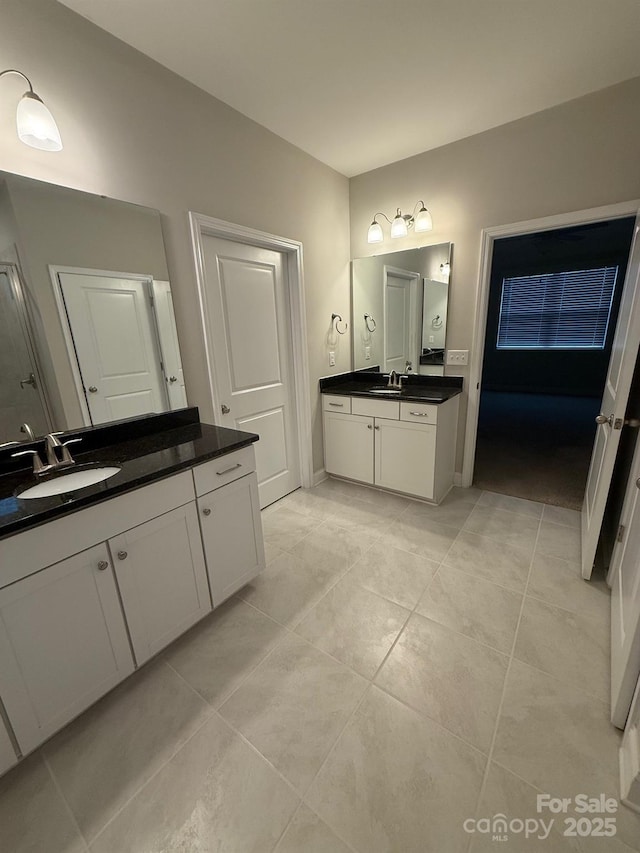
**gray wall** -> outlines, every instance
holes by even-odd
[[[375,211],[411,210],[417,199],[423,199],[433,215],[434,230],[428,234],[429,243],[451,241],[455,244],[448,318],[447,348],[470,349],[472,345],[482,228],[490,227],[640,198],[640,169],[637,162],[640,149],[640,77],[466,139],[355,177],[351,181],[351,245],[354,258],[372,254],[381,247],[366,244],[367,230]],[[462,404],[456,469],[461,471],[466,410],[466,394]],[[405,249],[420,245],[420,235],[411,235],[403,241]],[[466,369],[456,368],[455,372],[467,375]]]
[[[350,369],[349,339],[340,338],[335,368],[329,368],[327,335],[333,310],[350,322],[348,183],[347,179],[58,4],[48,0],[3,0],[0,15],[3,37],[3,66],[20,68],[32,78],[35,89],[55,113],[65,148],[58,155],[31,149],[19,142],[11,127],[16,104],[25,87],[17,79],[7,78],[0,89],[0,114],[7,126],[0,136],[0,160],[4,170],[160,209],[189,400],[200,406],[203,420],[212,420],[187,215],[189,209],[297,240],[304,243],[304,264],[313,413],[314,468],[322,468],[322,439],[316,380],[321,376]]]

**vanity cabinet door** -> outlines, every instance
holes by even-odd
[[[374,483],[374,441],[373,418],[362,416],[324,412],[325,469],[329,473],[366,483]]]
[[[199,498],[198,505],[203,542],[214,607],[218,605],[255,577],[265,567],[265,558],[257,479],[254,472]]]
[[[137,664],[141,665],[209,612],[211,604],[195,503],[193,501],[109,540],[110,548]]]
[[[134,665],[117,589],[106,545],[101,544],[51,566],[0,591],[0,693],[22,753],[28,753],[94,702],[133,671]]]
[[[433,500],[434,496],[435,451],[436,443],[436,426],[376,418],[374,431],[375,435],[375,485]]]

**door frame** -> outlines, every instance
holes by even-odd
[[[409,311],[410,327],[409,331],[410,339],[410,346],[413,356],[412,361],[419,365],[419,356],[420,348],[417,343],[418,303],[418,287],[423,277],[421,273],[395,267],[386,263],[383,267],[383,298],[382,302],[383,310],[383,358],[382,369],[386,372],[387,346],[386,330],[388,325],[386,291],[388,276],[390,275],[410,282],[409,291],[410,302]],[[412,323],[412,318],[417,321]],[[421,324],[422,317],[419,318]]]
[[[640,211],[640,199],[633,199],[628,201],[503,225],[490,227],[482,230],[478,281],[475,300],[475,320],[470,359],[463,464],[461,483],[462,487],[470,487],[473,482],[481,389],[482,368],[484,357],[490,282],[493,253],[493,244],[496,239],[558,229],[629,216],[637,216]]]
[[[203,240],[206,235],[280,252],[285,256],[288,278],[289,321],[292,343],[293,392],[298,440],[301,483],[303,488],[311,488],[314,484],[312,453],[311,407],[303,267],[303,246],[301,242],[194,212],[189,211],[189,221],[205,350],[205,357],[214,421],[217,423],[220,398],[215,379],[212,342],[210,336],[210,309],[207,295]]]
[[[111,278],[123,278],[141,282],[147,286],[147,294],[153,299],[153,276],[149,274],[131,273],[110,270],[106,270],[49,264],[48,269],[52,284],[53,291],[75,389],[83,420],[83,425],[88,427],[93,426],[85,394],[79,362],[77,355],[71,327],[58,274],[73,274]],[[152,302],[151,317],[157,351],[161,354],[160,342],[155,313]],[[168,406],[168,396],[166,387],[162,389]]]

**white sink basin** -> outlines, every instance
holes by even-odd
[[[20,493],[16,496],[21,499],[31,499],[49,497],[74,491],[103,481],[119,473],[121,467],[109,466],[73,471],[59,476],[47,481],[39,483]]]
[[[370,389],[368,393],[384,395],[398,395],[402,392],[398,389],[386,388],[374,388]]]

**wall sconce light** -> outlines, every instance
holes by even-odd
[[[402,214],[399,207],[392,221],[382,212],[376,213],[368,231],[367,240],[370,244],[383,242],[384,237],[381,225],[377,222],[376,217],[381,215],[391,224],[390,234],[391,238],[406,237],[410,228],[414,228],[416,233],[431,231],[433,226],[431,214],[425,206],[423,201],[419,200],[414,207],[413,214]],[[416,210],[420,204],[420,210]]]
[[[447,261],[440,264],[440,272],[443,277],[449,277],[451,270],[451,243],[449,246],[449,253]]]
[[[17,74],[27,82],[29,89],[22,97],[18,104],[16,115],[17,132],[20,140],[25,144],[38,149],[50,151],[59,151],[63,148],[60,134],[56,123],[51,113],[42,100],[34,91],[29,78],[21,72],[15,69],[8,69],[0,72],[0,77],[9,74]]]

